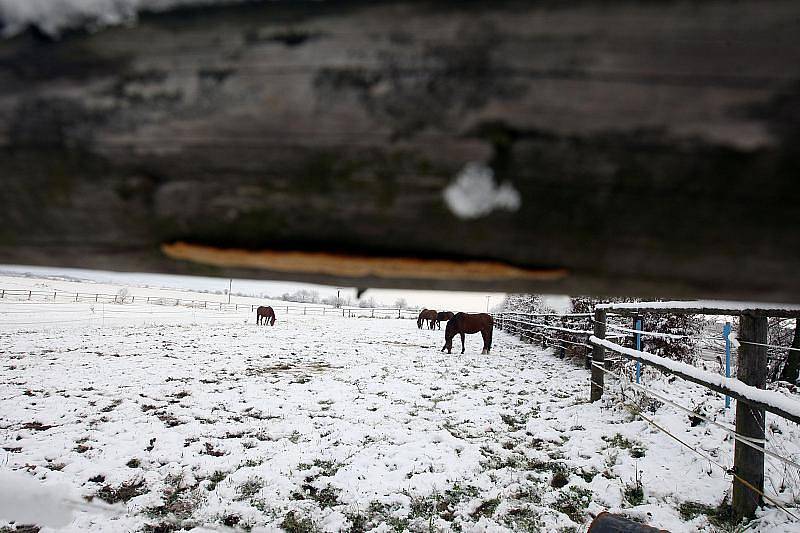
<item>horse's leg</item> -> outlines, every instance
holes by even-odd
[[[257,314],[257,325],[260,325],[261,323],[261,316]]]
[[[461,353],[464,354],[465,350],[465,333],[462,331],[460,334],[461,339],[462,349]]]
[[[445,343],[440,352],[444,352],[446,348],[450,354],[451,353],[450,349],[452,348],[452,337],[448,337],[446,332],[445,339]]]
[[[481,330],[481,334],[483,339],[483,346],[482,355],[487,353],[488,355],[491,341],[491,332],[484,329]]]

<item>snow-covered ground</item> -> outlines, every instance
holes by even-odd
[[[0,470],[18,470],[47,484],[62,484],[93,503],[79,506],[70,525],[58,531],[171,531],[196,527],[303,531],[326,530],[582,531],[594,515],[608,508],[673,532],[718,530],[701,511],[712,512],[730,490],[730,476],[625,409],[611,378],[604,401],[590,404],[588,371],[497,330],[491,356],[480,356],[480,336],[468,336],[466,355],[440,353],[444,332],[417,329],[415,320],[352,318],[280,314],[274,327],[256,326],[252,314],[177,308],[174,315],[146,315],[160,306],[106,304],[106,321],[70,321],[69,304],[0,302]],[[640,400],[627,391],[628,403],[636,403],[661,426],[723,465],[731,465],[733,442],[722,430],[701,422],[693,426],[684,412]],[[691,408],[700,405],[706,415],[731,424],[720,397],[695,386],[645,375],[646,385]],[[768,492],[797,509],[799,473],[769,458]],[[800,460],[800,433],[794,425],[769,416],[768,449]],[[780,510],[768,508],[755,523],[752,531],[797,531],[797,524]],[[26,312],[44,318],[36,324],[11,324]],[[103,501],[116,504],[110,512],[97,505]]]

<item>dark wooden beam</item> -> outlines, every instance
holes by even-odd
[[[788,1],[735,2],[534,2],[292,2],[196,9],[143,17],[138,25],[90,33],[74,32],[55,42],[31,32],[0,43],[0,262],[11,263],[284,279],[374,287],[461,289],[799,301],[800,289],[797,221],[800,215],[800,3]],[[427,261],[475,261],[525,270],[524,276],[475,277],[456,268],[452,277],[330,270],[279,270],[272,264],[203,264],[163,253],[176,242],[222,250],[323,253],[352,258],[413,259]],[[491,168],[495,182],[511,184],[522,200],[516,210],[498,209],[476,219],[461,219],[444,201],[443,192],[471,161]],[[562,272],[562,276],[535,276],[532,272]]]

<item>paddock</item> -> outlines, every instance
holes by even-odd
[[[398,530],[485,530],[580,531],[603,509],[621,512],[673,531],[712,531],[708,518],[696,510],[716,505],[729,487],[728,479],[610,399],[590,404],[587,370],[497,329],[491,356],[482,356],[480,336],[467,336],[465,355],[439,353],[443,332],[418,329],[412,319],[294,315],[269,328],[258,327],[250,312],[217,320],[219,311],[194,309],[164,324],[152,318],[131,324],[67,322],[0,327],[3,362],[0,373],[2,459],[9,465],[25,468],[40,480],[72,486],[78,501],[88,497],[116,503],[110,511],[91,507],[80,512],[66,531],[100,531],[244,527],[265,530],[365,530],[385,525]],[[662,405],[654,418],[690,443],[721,457],[733,451],[724,433],[711,426],[690,426],[684,413]],[[755,521],[755,531],[789,531],[793,524],[773,508]],[[798,430],[786,421],[775,420],[786,453],[797,453]],[[669,393],[679,401],[714,394],[691,384],[669,385]],[[779,484],[781,472],[770,472],[771,482]]]

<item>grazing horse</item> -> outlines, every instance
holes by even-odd
[[[434,329],[437,316],[437,312],[434,310],[423,309],[420,313],[418,317],[418,328],[421,329],[424,321],[427,320],[429,321],[429,329]]]
[[[441,329],[441,322],[444,321],[446,322],[453,318],[454,314],[455,313],[449,312],[438,312],[437,315],[436,319],[436,323],[438,327],[438,329]]]
[[[261,324],[263,318],[265,324],[269,323],[269,325],[274,326],[276,319],[275,313],[272,307],[268,306],[259,306],[256,311],[257,317],[257,325]]]
[[[465,334],[472,334],[480,332],[483,338],[484,344],[481,354],[488,354],[491,348],[493,327],[493,319],[491,315],[484,313],[468,313],[458,312],[453,318],[448,321],[445,332],[445,343],[441,351],[447,350],[451,354],[453,336],[460,333],[462,345],[462,355],[464,352],[464,344]]]

